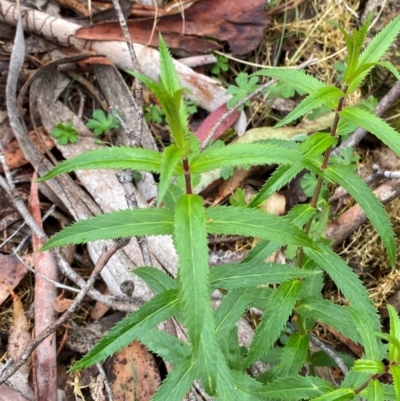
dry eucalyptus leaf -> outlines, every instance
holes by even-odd
[[[156,391],[161,382],[160,375],[153,356],[144,345],[135,340],[133,343],[119,351],[113,356],[111,362],[110,385],[113,391],[115,401],[123,401],[127,400],[138,401],[149,401]]]

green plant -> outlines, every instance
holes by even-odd
[[[68,122],[66,123],[58,123],[50,132],[53,137],[56,138],[57,142],[61,145],[66,145],[69,143],[76,143],[78,140],[78,134],[75,128],[73,127],[72,122]]]
[[[302,142],[271,140],[252,143],[211,146],[200,152],[198,141],[189,131],[185,106],[172,60],[164,41],[160,38],[161,76],[158,84],[136,72],[129,72],[145,83],[158,98],[171,133],[172,143],[162,153],[140,148],[114,147],[89,152],[64,162],[45,175],[42,180],[77,169],[102,168],[122,168],[154,172],[160,175],[159,194],[156,208],[119,211],[76,223],[52,237],[42,249],[103,239],[148,235],[172,235],[178,256],[178,278],[174,279],[155,268],[144,266],[133,271],[155,291],[155,297],[115,326],[72,370],[80,369],[101,361],[136,339],[174,365],[152,400],[181,400],[196,378],[200,378],[208,394],[217,396],[221,400],[258,400],[262,399],[332,401],[357,399],[361,396],[371,400],[400,400],[399,319],[392,310],[390,335],[382,335],[378,313],[369,298],[367,291],[355,273],[331,248],[322,235],[328,217],[321,191],[326,182],[339,183],[354,197],[371,221],[386,248],[391,265],[395,262],[396,248],[391,224],[380,202],[349,165],[331,161],[329,156],[338,136],[352,124],[363,126],[400,155],[400,135],[372,113],[356,105],[345,106],[345,98],[359,87],[374,65],[383,65],[399,76],[392,66],[379,61],[400,30],[400,16],[390,24],[361,52],[369,21],[350,36],[342,30],[347,43],[348,55],[342,89],[328,86],[304,72],[275,68],[261,71],[257,74],[279,79],[309,94],[278,126],[287,124],[322,104],[336,113],[330,133],[315,133]],[[191,192],[197,175],[219,168],[242,167],[277,163],[277,169],[248,206],[218,206],[205,208],[202,198]],[[346,376],[338,388],[314,375],[300,376],[301,367],[314,362],[309,350],[309,332],[318,320],[323,322],[364,347],[364,356]],[[289,182],[304,168],[318,176],[311,203],[294,207],[284,218],[270,215],[256,208],[269,196]],[[208,268],[207,233],[258,237],[260,241],[243,262]],[[262,309],[263,315],[248,350],[238,344],[236,323],[250,306]],[[173,316],[183,324],[189,334],[187,343],[156,329],[156,325]],[[349,306],[336,305],[322,296],[324,274],[329,275],[348,302]],[[275,366],[256,380],[247,374],[248,368],[256,361],[269,359],[275,349]],[[281,246],[288,247],[295,259],[293,266],[266,262],[266,258]],[[223,290],[223,300],[214,312],[210,302],[210,293],[216,289]],[[392,375],[394,385],[382,384],[377,380],[383,369]],[[389,340],[389,355],[379,336]],[[381,362],[389,357],[389,368]],[[291,316],[293,324],[286,326]],[[283,346],[276,346],[279,338]]]
[[[221,72],[225,72],[228,71],[229,67],[228,64],[228,60],[226,57],[219,55],[217,55],[216,58],[217,58],[217,62],[212,66],[211,71],[211,72],[213,75],[217,75],[221,73]]]
[[[258,83],[259,79],[255,76],[249,76],[246,72],[241,72],[235,79],[236,85],[230,85],[227,90],[227,93],[233,95],[231,99],[228,101],[227,106],[228,108],[232,108],[237,102],[243,99],[248,95],[253,92],[257,89],[259,85]],[[250,105],[250,101],[246,102],[246,106]],[[239,110],[243,109],[243,107],[240,109]]]
[[[93,110],[93,118],[88,120],[86,124],[87,128],[92,129],[95,135],[101,135],[109,131],[114,128],[118,128],[119,124],[115,116],[111,114],[106,115],[103,110],[99,109]]]

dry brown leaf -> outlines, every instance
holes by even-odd
[[[0,387],[0,401],[28,401],[28,399],[24,397],[17,391],[11,388],[6,384],[1,384]]]
[[[149,353],[145,346],[137,341],[135,341],[123,349],[113,356],[111,363],[112,372],[110,376],[110,385],[112,389],[115,401],[124,401],[128,400],[141,401],[147,401],[151,399],[160,384],[160,378],[159,371],[155,363],[153,355]]]
[[[7,350],[10,358],[16,360],[20,357],[31,340],[31,336],[29,332],[29,323],[25,316],[25,313],[23,305],[18,295],[14,293],[12,289],[7,286],[11,294],[13,302],[13,317],[9,332],[9,338]],[[19,371],[22,373],[28,373],[30,368],[29,362],[21,367]]]
[[[255,49],[264,38],[264,30],[267,26],[269,18],[265,10],[265,0],[248,0],[244,2],[233,2],[229,0],[203,0],[197,2],[184,11],[184,20],[180,13],[163,17],[157,22],[157,31],[161,32],[169,47],[177,49],[183,49],[189,52],[206,52],[217,47],[214,43],[197,37],[210,37],[223,41],[227,41],[233,54],[238,55],[246,54]],[[92,40],[124,40],[118,22],[94,25],[90,27],[84,27],[77,32],[76,38]],[[152,35],[153,29],[153,20],[150,18],[146,20],[134,21],[128,21],[129,29],[134,42],[158,47],[158,35]]]
[[[6,158],[7,165],[11,170],[22,166],[29,163],[24,156],[20,146],[17,140],[14,140],[9,143],[3,146],[3,150]],[[38,137],[34,131],[29,132],[29,136],[33,141],[36,147],[41,153],[45,154],[45,144],[51,150],[54,146],[54,142],[44,129],[43,127],[38,128],[40,136],[41,134],[42,139]],[[3,172],[1,165],[0,167],[0,172]]]
[[[19,260],[17,256],[13,255],[8,255],[0,254],[0,267],[1,265],[0,274],[0,305],[7,299],[10,294],[9,288],[14,289],[19,283],[21,279],[25,276],[28,271],[24,264]],[[33,255],[26,255],[20,258],[29,266],[33,266]]]
[[[54,309],[59,313],[63,313],[64,311],[68,309],[68,308],[74,301],[70,299],[65,298],[64,299],[62,294],[61,294],[55,298],[53,302]]]

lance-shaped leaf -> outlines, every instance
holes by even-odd
[[[193,353],[193,360],[196,361],[198,377],[201,379],[207,393],[211,395],[215,395],[217,386],[217,371],[221,370],[222,371],[228,369],[225,361],[222,357],[220,364],[217,365],[217,358],[220,351],[217,342],[216,337],[215,326],[212,309],[207,307],[204,314],[204,322],[199,340],[198,350]],[[194,315],[190,318],[195,319]]]
[[[355,327],[358,332],[364,347],[364,358],[369,359],[380,360],[384,358],[386,353],[385,347],[378,339],[378,338],[371,329],[368,322],[357,309],[349,308],[349,311],[353,317],[353,321],[355,322]]]
[[[400,320],[398,315],[396,311],[391,304],[387,306],[388,310],[390,319],[390,330],[389,334],[394,337],[397,341],[393,342],[389,342],[389,358],[390,362],[400,363],[400,350],[398,346],[400,339]]]
[[[250,208],[254,208],[258,206],[265,200],[271,196],[274,192],[278,191],[300,173],[304,168],[303,166],[299,165],[294,165],[290,166],[284,165],[280,165],[273,173],[257,194],[251,201],[249,205]]]
[[[268,214],[260,210],[237,207],[222,207],[207,208],[206,213],[207,224],[206,226],[207,232],[230,235],[235,234],[249,236],[266,239],[284,244],[288,244],[309,247],[318,249],[317,247],[309,237],[290,222],[278,217],[274,215]]]
[[[37,181],[43,181],[54,177],[59,174],[69,172],[76,170],[99,169],[109,168],[110,169],[128,169],[160,173],[161,166],[161,153],[149,149],[126,147],[110,147],[102,149],[86,152],[61,163]]]
[[[41,248],[41,251],[64,245],[85,243],[105,239],[111,239],[147,235],[168,235],[173,233],[174,223],[174,217],[173,212],[165,209],[150,209],[145,209],[125,210],[101,215],[75,223],[56,234]]]
[[[293,266],[273,263],[262,263],[256,262],[241,263],[235,264],[228,264],[216,267],[210,271],[210,285],[211,289],[222,288],[222,289],[231,290],[236,288],[253,287],[258,285],[277,284],[296,278],[301,278],[315,275],[319,271],[307,271]]]
[[[255,197],[251,200],[249,207],[253,208],[259,206],[263,201],[271,196],[275,192],[279,190],[296,176],[299,172],[303,170],[303,166],[299,165],[288,166],[286,165],[281,165],[276,169],[268,180]],[[306,158],[313,158],[319,156],[327,149],[332,146],[335,139],[330,134],[320,133],[316,133],[305,140],[299,147],[300,153],[301,151]]]
[[[169,290],[157,295],[145,304],[137,311],[129,315],[115,326],[93,347],[89,353],[72,367],[70,371],[75,371],[87,367],[104,360],[132,342],[150,329],[178,312],[180,302],[177,290]]]
[[[166,379],[164,380],[154,396],[152,397],[152,401],[175,401],[184,399],[185,395],[189,390],[196,377],[196,365],[189,356],[183,360],[177,365],[174,368],[168,375]]]
[[[272,164],[285,164],[290,165],[294,164],[299,165],[303,158],[298,149],[289,148],[281,146],[272,145],[267,142],[261,143],[250,143],[242,144],[238,143],[230,145],[223,148],[213,148],[207,149],[198,155],[194,156],[190,164],[190,169],[192,173],[201,173],[225,167],[241,167],[261,165]]]
[[[326,86],[328,87],[323,87],[312,93],[307,97],[293,110],[282,120],[276,125],[276,128],[280,127],[287,124],[313,110],[314,109],[325,105],[332,101],[336,104],[340,97],[344,96],[344,93],[340,89],[333,86]],[[335,110],[336,106],[335,104],[331,108]]]
[[[394,151],[398,155],[400,156],[400,134],[395,130],[388,124],[370,112],[366,110],[356,106],[352,106],[344,109],[340,112],[340,116],[347,120],[351,121],[364,128],[373,134]]]
[[[217,357],[214,364],[217,383],[217,388],[218,400],[225,401],[250,401],[250,398],[244,397],[241,392],[236,390],[236,385],[232,376],[232,371],[228,368],[225,360],[221,350],[217,347]]]
[[[157,208],[161,204],[165,196],[167,191],[170,184],[170,181],[179,163],[182,163],[182,161],[187,155],[188,149],[184,147],[177,147],[174,143],[165,149],[162,154],[161,169],[159,188],[159,191],[157,201]]]
[[[329,166],[324,172],[324,176],[330,180],[337,182],[357,201],[369,219],[381,238],[387,251],[391,265],[394,265],[396,256],[396,246],[394,234],[390,221],[381,203],[372,191],[360,177],[352,171],[351,167],[341,164]]]
[[[322,269],[326,271],[353,306],[360,311],[366,320],[370,323],[370,327],[376,331],[380,331],[380,323],[379,318],[367,291],[356,274],[354,272],[329,246],[319,243],[318,245],[320,249],[316,251],[310,248],[304,248],[304,252],[319,265]]]
[[[160,293],[166,290],[175,289],[179,288],[176,282],[171,276],[164,272],[156,268],[152,267],[141,267],[133,270],[132,269],[132,273],[136,275],[142,279],[155,293]]]
[[[391,373],[395,391],[397,398],[398,401],[400,398],[400,366],[391,364],[389,367],[390,373]]]
[[[320,396],[314,398],[310,401],[347,401],[354,400],[356,396],[355,390],[352,388],[342,388],[335,390],[327,394],[324,394]]]
[[[197,353],[201,336],[205,322],[206,310],[211,309],[211,305],[209,301],[209,276],[207,234],[205,228],[205,207],[204,209],[202,198],[196,195],[183,195],[177,203],[175,214],[175,226],[174,239],[178,256],[179,277],[178,277],[184,315],[185,325],[188,330],[188,335],[193,347],[195,356]]]
[[[320,378],[311,376],[301,377],[296,376],[292,377],[286,377],[265,385],[255,393],[258,395],[270,399],[275,399],[287,401],[295,401],[304,399],[308,399],[329,393],[334,390],[334,387],[328,382]]]
[[[293,69],[283,68],[269,68],[257,72],[253,75],[258,75],[267,76],[271,78],[275,78],[287,83],[290,85],[307,93],[312,93],[326,86],[325,84],[312,76],[302,71],[297,70]]]
[[[227,336],[231,330],[235,325],[248,307],[250,303],[254,289],[249,287],[247,288],[238,288],[227,293],[215,313],[216,335],[218,341]]]
[[[276,340],[279,336],[291,313],[301,290],[301,282],[296,280],[295,280],[282,283],[277,290],[273,293],[269,303],[265,306],[264,314],[257,328],[247,356],[244,362],[244,367],[247,367],[264,355],[273,345]]]
[[[153,353],[157,355],[170,363],[175,366],[179,363],[190,354],[191,350],[190,346],[181,340],[180,340],[174,336],[170,335],[163,331],[153,328],[138,336],[138,340],[149,349]]]
[[[347,337],[356,342],[361,344],[361,339],[359,333],[354,328],[354,324],[352,316],[346,308],[334,304],[330,301],[319,297],[308,297],[301,300],[295,309],[302,317],[312,318],[334,328]]]
[[[165,90],[172,96],[177,90],[181,89],[177,74],[175,68],[173,59],[165,42],[161,34],[159,36],[160,67],[160,79]]]
[[[367,397],[369,401],[383,401],[386,399],[385,396],[383,384],[377,379],[372,379],[368,384],[368,385],[367,389],[368,393]]]
[[[371,63],[379,61],[381,58],[389,48],[400,32],[400,16],[398,16],[376,35],[362,53],[359,58],[358,67],[367,63]]]
[[[240,400],[247,401],[260,401],[262,397],[256,397],[256,393],[262,386],[262,384],[248,375],[237,371],[230,371],[235,384],[235,389],[239,394]]]
[[[293,333],[285,345],[281,354],[279,364],[268,370],[257,379],[258,380],[265,383],[274,381],[284,377],[291,377],[296,376],[304,365],[307,359],[309,348],[309,338],[308,334],[302,335],[299,333]]]
[[[381,361],[365,359],[359,359],[361,360],[356,360],[354,364],[353,370],[357,372],[362,372],[372,374],[377,374],[384,373],[385,371],[385,367],[383,363]]]

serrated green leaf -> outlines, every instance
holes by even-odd
[[[399,341],[400,341],[400,320],[398,315],[396,311],[392,305],[388,304],[387,307],[389,313],[390,321],[390,330],[389,334],[391,335]],[[396,343],[398,342],[389,342],[389,358],[390,362],[400,363],[400,350]]]
[[[357,372],[361,372],[365,373],[374,374],[384,373],[385,369],[385,368],[384,364],[380,361],[367,359],[359,359],[361,360],[356,360],[354,364],[353,370]]]
[[[170,363],[175,366],[179,363],[190,354],[191,350],[190,346],[184,342],[173,336],[168,334],[163,331],[153,328],[138,336],[138,340],[144,345],[153,353],[157,355]]]
[[[173,144],[164,149],[162,154],[161,165],[160,177],[159,190],[157,201],[157,207],[159,207],[162,202],[169,187],[171,178],[175,172],[175,170],[179,163],[181,163],[184,157],[186,157],[188,149],[182,147],[178,147],[174,144]]]
[[[331,392],[312,399],[311,401],[347,401],[354,400],[356,396],[355,391],[354,389],[350,388],[341,388]]]
[[[214,365],[214,369],[216,377],[217,382],[217,386],[218,400],[223,401],[242,401],[246,399],[241,397],[242,394],[237,390],[230,370],[228,367],[221,350],[217,347],[216,359]]]
[[[325,84],[312,76],[302,71],[292,69],[284,68],[267,68],[269,69],[262,70],[255,73],[255,75],[260,75],[278,79],[287,83],[291,85],[297,89],[299,89],[307,93],[312,93],[321,88],[325,87]]]
[[[209,301],[209,285],[208,278],[209,274],[207,236],[205,228],[205,211],[202,198],[196,195],[183,195],[179,200],[176,207],[175,216],[175,225],[174,240],[178,256],[178,261],[179,273],[178,278],[185,322],[185,325],[188,330],[188,335],[196,355],[199,347],[200,337],[203,331],[204,321],[206,314],[206,310],[210,309],[211,305]]]
[[[173,59],[165,42],[161,34],[159,36],[160,67],[160,77],[163,85],[165,89],[171,96],[180,89],[180,86],[177,74],[174,65]]]
[[[258,380],[264,383],[269,382],[284,377],[291,377],[296,376],[304,365],[307,359],[309,348],[309,338],[308,334],[302,335],[299,333],[292,333],[289,338],[283,349],[280,359],[280,363],[271,369],[267,371],[256,380]]]
[[[84,153],[63,162],[54,168],[37,181],[45,181],[59,174],[79,170],[107,168],[114,169],[129,169],[153,172],[160,172],[161,166],[161,153],[149,149],[126,147],[110,147]]]
[[[391,364],[390,366],[389,364],[389,370],[392,376],[393,383],[396,395],[398,400],[400,399],[400,366]]]
[[[367,63],[371,63],[379,61],[381,58],[389,48],[399,33],[400,31],[400,15],[392,21],[383,29],[378,33],[368,45],[362,53],[359,58],[358,67]]]
[[[159,293],[165,291],[165,290],[176,289],[178,288],[176,281],[170,276],[166,273],[156,268],[150,267],[141,267],[132,270],[132,273],[136,275],[146,283],[155,293]]]
[[[349,308],[349,311],[353,317],[353,321],[355,322],[355,328],[358,332],[360,336],[362,343],[364,347],[364,358],[370,360],[380,360],[385,357],[385,353],[382,347],[380,342],[374,332],[371,328],[368,321],[364,319],[364,318],[357,309]]]
[[[400,76],[399,72],[396,68],[392,63],[385,61],[381,61],[383,62],[378,62],[375,64],[383,67],[390,71],[396,78],[398,80],[400,80]]]
[[[257,262],[264,263],[265,259],[266,259],[276,251],[281,245],[281,244],[267,240],[260,240],[256,245],[248,254],[242,262],[243,263],[253,262]]]
[[[165,196],[164,201],[165,207],[169,209],[170,210],[175,210],[176,204],[179,198],[184,194],[184,190],[179,186],[173,183],[172,182],[169,186]]]
[[[216,338],[215,325],[211,308],[207,308],[204,313],[204,320],[201,333],[199,337],[198,346],[198,351],[192,354],[193,359],[197,365],[197,372],[204,386],[207,393],[214,396],[216,393],[218,374],[217,376],[217,371],[221,371],[227,370],[226,362],[222,357],[221,364],[216,366],[219,350]],[[190,318],[195,319],[195,314]]]
[[[169,290],[157,295],[134,312],[118,323],[90,350],[90,352],[74,365],[70,370],[75,371],[87,367],[104,360],[130,343],[159,323],[167,319],[178,312],[180,303],[177,290]]]
[[[281,331],[292,311],[301,290],[301,281],[293,280],[281,284],[278,289],[274,291],[269,303],[266,307],[262,318],[257,328],[249,350],[249,352],[244,362],[244,366],[247,367],[257,360],[269,350],[279,336]]]
[[[301,278],[317,274],[315,271],[308,271],[289,265],[271,263],[249,262],[248,263],[228,264],[216,267],[210,271],[210,285],[211,289],[222,288],[228,290],[232,290],[237,288],[252,287],[259,285],[275,284],[284,282],[294,278]]]
[[[356,274],[354,272],[329,246],[319,243],[318,245],[321,250],[315,251],[314,249],[304,248],[304,252],[320,266],[333,279],[337,286],[351,303],[353,307],[359,310],[370,324],[371,330],[380,331],[380,325],[379,318],[367,291]]]
[[[251,201],[248,208],[254,208],[260,205],[270,196],[275,192],[281,189],[285,185],[289,182],[302,171],[304,167],[300,165],[286,166],[288,165],[280,165],[273,173],[257,194]]]
[[[258,401],[261,399],[255,395],[257,391],[261,388],[262,384],[249,376],[240,372],[231,370],[231,374],[235,385],[235,391],[237,391],[241,401]]]
[[[370,188],[366,184],[358,175],[354,173],[350,167],[342,164],[336,164],[328,167],[324,172],[324,176],[331,180],[340,184],[359,204],[369,219],[381,238],[387,251],[390,262],[394,267],[396,256],[396,246],[394,234],[389,218],[382,205]]]
[[[307,235],[297,228],[291,223],[282,218],[264,212],[260,210],[237,207],[227,207],[220,206],[206,209],[207,232],[231,235],[243,235],[256,237],[266,239],[284,244],[288,244],[316,248],[315,244]]]
[[[190,357],[187,357],[178,364],[174,368],[168,375],[166,379],[164,380],[154,396],[152,397],[152,401],[175,401],[184,399],[185,395],[189,390],[196,377],[196,364],[192,361]]]
[[[92,218],[75,223],[56,234],[41,247],[41,251],[64,245],[85,243],[99,240],[121,238],[146,235],[169,235],[173,233],[174,216],[172,211],[164,209],[144,209],[124,210],[96,216]]]
[[[192,173],[201,173],[225,167],[241,167],[271,164],[294,164],[299,165],[302,160],[302,154],[296,149],[290,149],[267,143],[247,143],[243,144],[235,143],[220,149],[207,149],[198,155],[194,156],[190,164],[190,169]]]
[[[265,385],[255,393],[258,395],[267,398],[288,401],[294,401],[316,397],[320,395],[328,393],[334,390],[333,386],[328,382],[320,378],[311,376],[301,377],[295,376],[293,377],[286,377]]]
[[[344,96],[344,94],[340,89],[333,86],[327,86],[318,89],[307,97],[293,110],[283,119],[275,126],[277,128],[282,126],[288,124],[294,120],[304,115],[314,109],[328,104],[329,102],[333,101],[337,102],[340,97]],[[336,107],[330,107],[333,109]]]
[[[252,299],[250,304],[249,307],[264,308],[266,304],[268,304],[269,303],[271,298],[274,291],[272,288],[266,287],[260,287],[254,289]]]
[[[361,339],[359,333],[354,330],[353,320],[352,316],[346,308],[334,304],[330,301],[319,297],[309,297],[302,299],[296,307],[296,312],[300,314],[302,317],[313,318],[334,328],[347,337],[356,342],[361,344]]]
[[[231,291],[223,297],[221,304],[215,312],[215,319],[217,342],[224,337],[228,336],[228,334],[240,318],[248,306],[252,298],[253,288],[238,288]]]
[[[383,384],[380,381],[376,379],[372,379],[368,384],[368,389],[367,387],[368,393],[368,401],[385,401],[384,390]]]
[[[373,134],[393,150],[396,154],[400,156],[400,137],[399,133],[395,130],[388,124],[375,115],[357,106],[352,106],[344,109],[340,112],[340,116],[348,120],[357,124]]]
[[[238,342],[238,331],[237,326],[234,326],[227,335],[218,338],[218,344],[219,348],[223,354],[229,368],[235,370],[240,370],[242,365],[242,361],[246,351],[245,347],[241,347]]]

